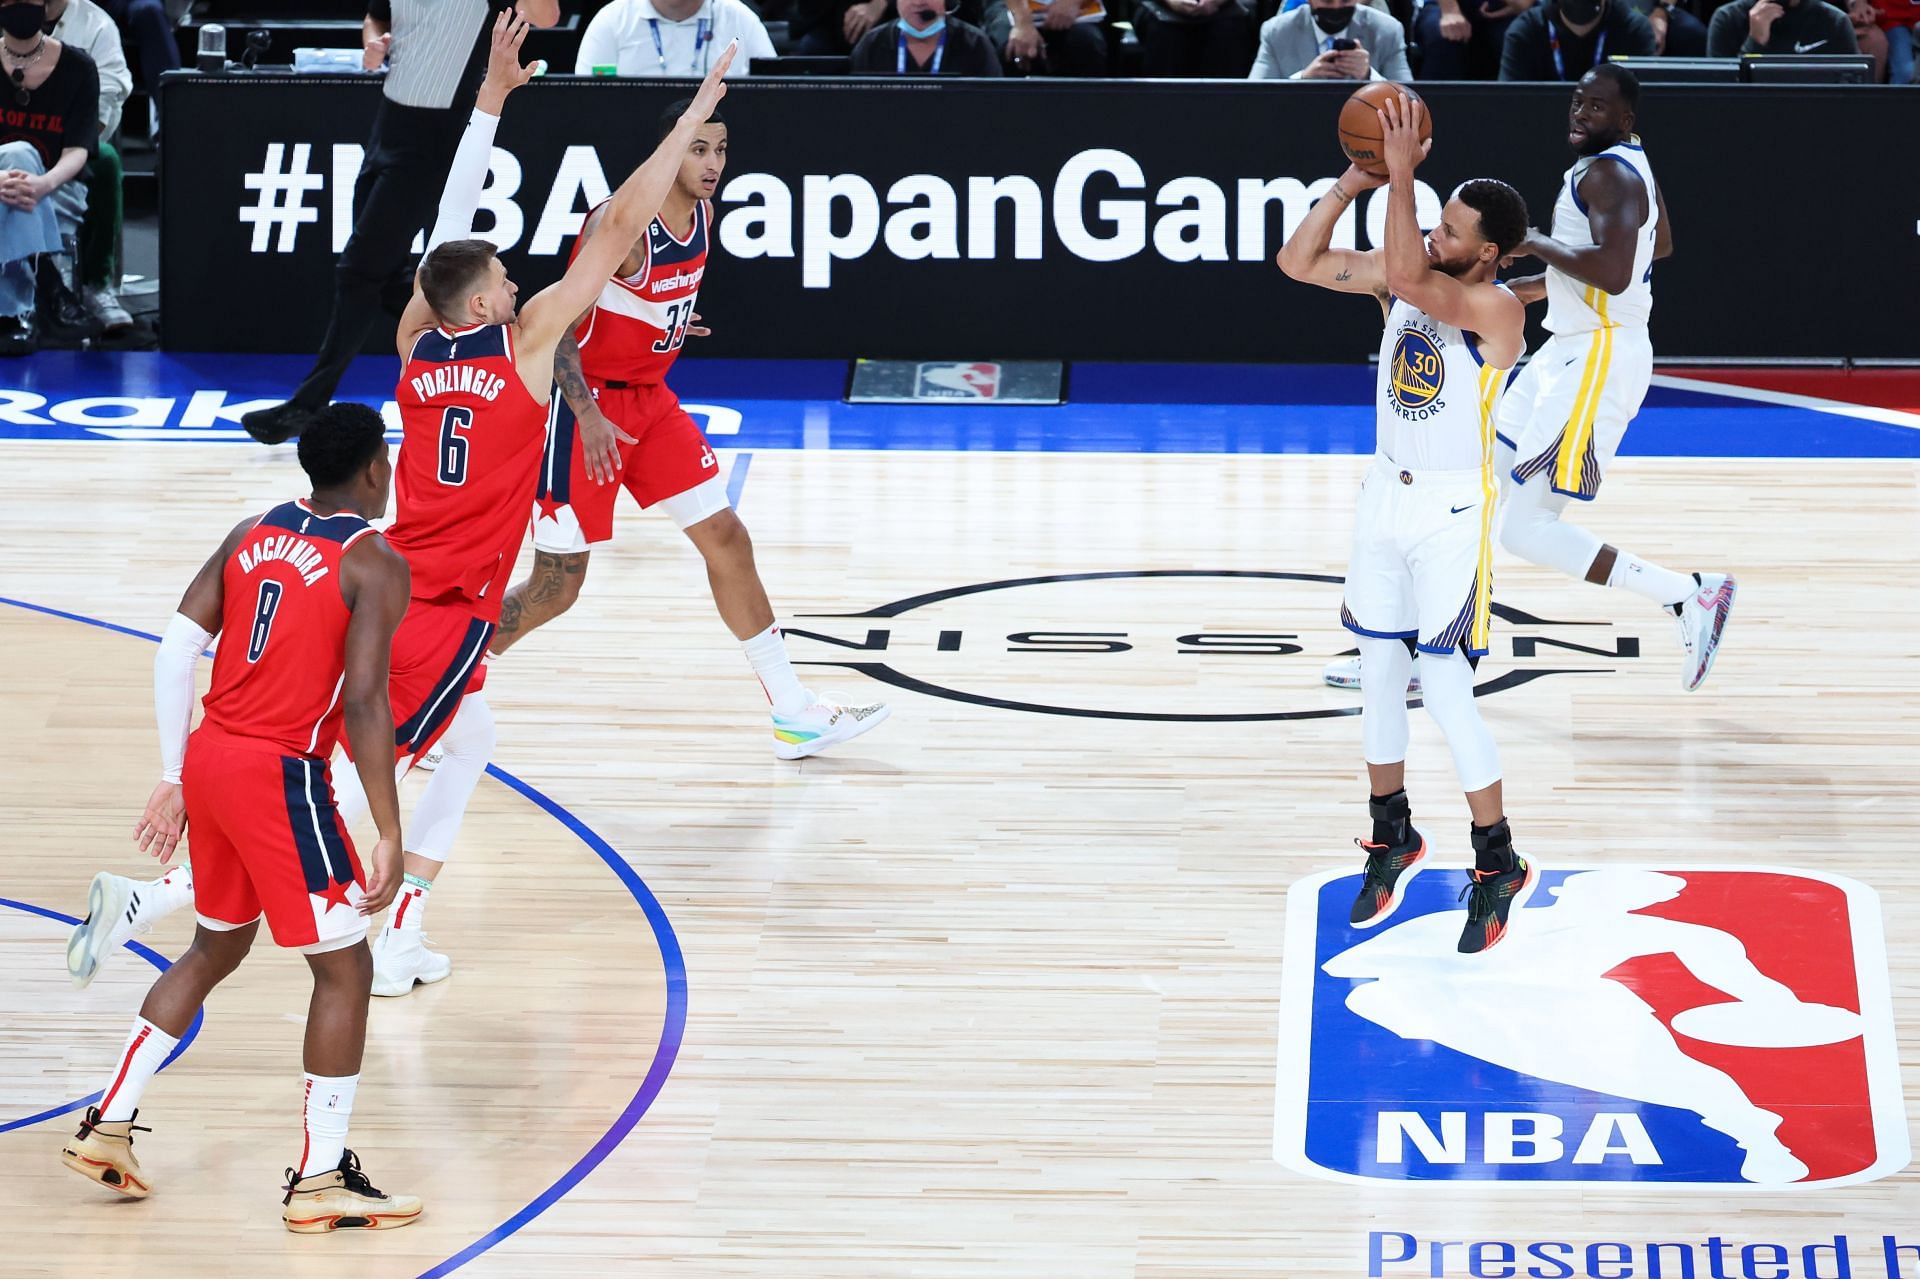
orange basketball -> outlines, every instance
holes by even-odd
[[[1343,151],[1356,166],[1370,173],[1384,176],[1386,172],[1382,127],[1378,112],[1391,95],[1398,95],[1413,102],[1422,101],[1410,87],[1385,81],[1370,81],[1354,92],[1342,107],[1338,125],[1338,135]],[[1423,140],[1431,136],[1432,120],[1429,112],[1423,116],[1421,130]]]

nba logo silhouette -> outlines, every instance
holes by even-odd
[[[985,362],[966,363],[922,363],[917,366],[915,396],[919,398],[995,399],[999,395],[1001,368],[997,363]]]
[[[1910,1159],[1878,897],[1863,883],[1812,871],[1755,867],[1615,866],[1548,870],[1501,945],[1481,956],[1458,955],[1461,874],[1427,871],[1414,880],[1396,914],[1370,931],[1346,923],[1361,875],[1329,871],[1294,884],[1289,895],[1274,1157],[1299,1172],[1347,1181],[1496,1181],[1551,1185],[1600,1182],[1757,1189],[1860,1183],[1897,1173]]]

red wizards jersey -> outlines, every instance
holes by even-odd
[[[206,722],[231,735],[267,742],[281,754],[325,758],[331,754],[341,729],[344,643],[350,615],[341,593],[339,566],[348,548],[375,531],[364,519],[350,513],[317,516],[304,499],[277,506],[260,517],[223,566],[223,618],[210,689],[204,700]]]
[[[386,537],[409,563],[412,599],[429,602],[466,601],[484,621],[497,622],[506,585],[524,533],[546,440],[550,407],[532,398],[515,368],[512,326],[492,324],[453,332],[438,327],[420,335],[404,367],[395,393],[404,429],[395,481],[398,515]]]
[[[656,384],[663,382],[685,340],[706,265],[711,216],[708,202],[697,203],[691,228],[684,239],[675,236],[658,216],[650,222],[641,250],[644,264],[636,275],[609,279],[575,335],[582,357],[582,372],[599,383]]]

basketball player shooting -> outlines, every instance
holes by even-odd
[[[193,579],[162,639],[154,665],[164,774],[135,829],[139,845],[165,862],[189,829],[197,868],[191,892],[199,922],[190,947],[153,983],[101,1098],[60,1152],[64,1166],[126,1197],[146,1198],[155,1184],[131,1150],[141,1094],[186,1033],[209,993],[245,960],[264,917],[276,944],[305,956],[314,981],[303,1046],[305,1111],[301,1155],[287,1173],[282,1220],[295,1233],[406,1226],[421,1213],[421,1200],[374,1189],[345,1143],[361,1067],[373,967],[367,937],[369,918],[393,900],[400,884],[402,839],[394,772],[394,724],[388,696],[389,648],[408,599],[408,567],[368,522],[385,516],[392,473],[380,414],[361,404],[335,404],[318,413],[298,442],[298,459],[312,482],[311,496],[282,504],[235,527]],[[344,728],[379,833],[366,878],[333,800],[328,758]],[[214,636],[222,635],[200,728],[189,734],[197,661]]]
[[[1410,727],[1405,693],[1416,650],[1426,670],[1424,703],[1445,736],[1472,815],[1468,914],[1457,946],[1461,953],[1481,953],[1497,944],[1536,882],[1536,866],[1516,854],[1504,809],[1498,749],[1474,702],[1473,663],[1487,651],[1491,601],[1491,551],[1498,492],[1494,469],[1494,408],[1506,375],[1524,351],[1524,307],[1495,277],[1500,263],[1526,234],[1526,204],[1511,186],[1489,179],[1469,180],[1451,195],[1433,232],[1422,237],[1415,216],[1414,173],[1432,145],[1421,138],[1425,104],[1395,93],[1380,110],[1387,178],[1352,165],[1314,207],[1278,256],[1279,265],[1291,278],[1337,291],[1373,295],[1386,317],[1377,382],[1377,450],[1361,489],[1341,619],[1357,636],[1365,669],[1362,724],[1373,827],[1361,889],[1350,914],[1355,927],[1372,928],[1392,915],[1429,850],[1412,822],[1404,775]],[[1355,198],[1385,182],[1389,190],[1384,247],[1369,251],[1331,249],[1334,228]]]
[[[705,560],[715,607],[742,648],[771,705],[774,755],[789,760],[807,757],[860,736],[886,720],[890,708],[880,703],[856,705],[812,692],[798,679],[757,567],[749,531],[733,509],[710,444],[664,381],[687,338],[706,335],[695,309],[710,250],[713,197],[728,159],[729,127],[715,115],[694,134],[657,216],[638,235],[609,219],[610,204],[592,210],[574,247],[574,259],[615,248],[620,260],[571,336],[561,344],[555,368],[562,396],[533,512],[534,569],[508,596],[491,648],[496,655],[573,606],[582,590],[591,550],[611,540],[616,499],[623,486],[643,510],[660,509],[683,531]],[[660,123],[668,138],[686,103],[670,105]]]

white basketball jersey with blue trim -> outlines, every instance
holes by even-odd
[[[1575,188],[1590,166],[1597,163],[1623,163],[1639,177],[1647,191],[1647,213],[1636,242],[1631,282],[1625,292],[1613,296],[1549,266],[1546,275],[1548,310],[1544,325],[1549,332],[1562,335],[1588,332],[1608,326],[1646,327],[1651,312],[1651,272],[1658,217],[1655,177],[1637,136],[1591,157],[1582,158],[1566,174],[1555,205],[1551,229],[1551,238],[1576,249],[1596,244],[1586,208]]]
[[[1437,321],[1404,300],[1393,301],[1380,351],[1377,381],[1377,453],[1394,466],[1411,470],[1473,471],[1491,463],[1495,404],[1506,380],[1506,371],[1484,364],[1472,341],[1460,329]]]

